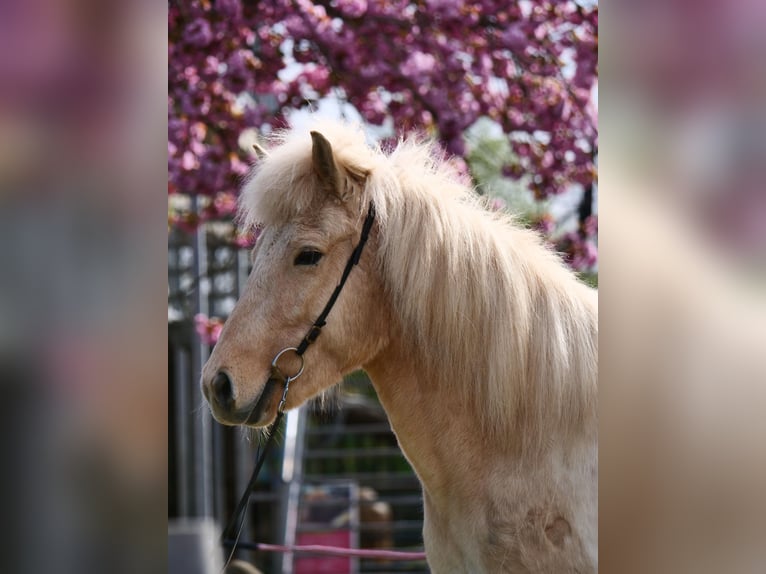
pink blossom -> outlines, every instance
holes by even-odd
[[[483,0],[429,0],[416,6],[405,0],[335,0],[329,3],[312,0],[261,2],[191,0],[168,4],[168,188],[179,194],[212,196],[212,209],[200,216],[173,216],[170,223],[189,230],[220,210],[215,206],[217,193],[236,195],[248,166],[248,151],[238,147],[239,135],[248,128],[284,127],[286,111],[313,105],[331,92],[337,92],[371,124],[393,123],[397,136],[412,130],[434,135],[453,156],[466,157],[464,131],[482,117],[494,119],[513,143],[514,159],[501,173],[525,183],[539,200],[560,193],[575,183],[592,186],[596,175],[594,160],[597,148],[597,111],[591,95],[598,78],[598,4],[529,0],[523,4]],[[580,231],[592,243],[591,247],[573,239],[567,243],[570,263],[586,266],[595,256],[597,221],[581,222]],[[571,60],[572,73],[563,78],[560,62],[565,49]],[[289,66],[299,65],[298,73],[284,74]],[[292,44],[292,59],[284,50]]]
[[[249,249],[254,246],[260,233],[260,228],[247,231],[237,230],[232,240],[232,244],[240,248]]]
[[[598,216],[595,214],[588,217],[583,224],[584,230],[587,236],[592,237],[597,236],[598,232]]]
[[[191,151],[185,151],[182,157],[182,165],[185,170],[191,170],[197,167],[198,165],[197,159]]]
[[[338,7],[342,13],[351,18],[358,18],[363,16],[367,12],[368,6],[367,0],[339,0],[337,3]]]
[[[435,14],[437,14],[443,17],[452,18],[459,18],[461,15],[460,8],[462,3],[458,0],[426,0],[426,4],[431,11]]]
[[[207,20],[199,18],[189,24],[186,31],[186,39],[190,44],[199,48],[203,48],[210,44],[213,38],[212,30]]]
[[[237,198],[232,192],[219,192],[214,199],[214,204],[218,217],[228,217],[234,215],[237,210]]]
[[[216,0],[216,6],[222,13],[222,14],[228,18],[236,19],[241,16],[242,9],[241,0]]]
[[[223,326],[223,320],[216,317],[211,318],[203,314],[197,314],[194,319],[195,321],[195,330],[202,342],[208,345],[214,345],[220,336]]]
[[[596,264],[598,257],[598,249],[594,241],[584,237],[578,232],[571,232],[564,235],[558,242],[557,249],[563,253],[565,258],[572,268],[578,271],[591,271]]]
[[[405,76],[413,78],[417,78],[432,71],[436,63],[434,56],[430,54],[417,51],[412,53],[401,68],[401,72]]]
[[[547,213],[540,216],[534,223],[534,228],[540,231],[543,235],[547,236],[551,234],[555,229],[556,225],[555,221],[551,215]]]
[[[528,35],[524,32],[522,24],[517,23],[510,26],[500,33],[500,38],[504,46],[511,50],[513,52],[522,52],[529,43]]]

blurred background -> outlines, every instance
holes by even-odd
[[[612,572],[759,572],[766,567],[764,496],[766,474],[764,401],[766,393],[766,187],[765,91],[766,11],[761,3],[741,1],[670,2],[615,2],[604,8],[600,29],[601,114],[600,205],[604,217],[600,257],[600,553],[602,570]]]
[[[0,476],[3,522],[0,540],[0,572],[154,572],[165,568],[166,439],[165,330],[163,326],[165,281],[165,184],[166,12],[164,6],[146,2],[112,2],[25,0],[0,4],[0,365],[3,455]]]
[[[169,447],[173,349],[185,349],[190,369],[207,349],[231,303],[211,304],[212,278],[200,277],[194,263],[211,237],[236,255],[251,239],[228,222],[239,180],[250,161],[247,144],[309,109],[365,121],[383,145],[397,133],[416,129],[437,138],[482,192],[542,231],[585,280],[598,284],[601,304],[601,569],[605,572],[762,572],[766,561],[764,418],[766,248],[764,7],[751,0],[612,2],[602,23],[595,3],[581,2],[333,2],[94,2],[87,0],[18,0],[0,4],[0,370],[2,378],[3,520],[0,572],[165,571],[168,515],[180,509],[172,481],[175,451]],[[191,270],[174,286],[173,261],[186,262]],[[188,407],[192,421],[205,416],[196,402]],[[597,216],[605,213],[606,228],[598,229]]]

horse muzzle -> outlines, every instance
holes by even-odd
[[[286,379],[278,369],[272,368],[269,376],[260,393],[255,401],[246,405],[237,405],[234,395],[234,386],[230,376],[224,371],[218,371],[210,381],[203,383],[202,388],[203,394],[209,405],[213,416],[219,423],[230,426],[243,425],[257,427],[265,426],[273,421],[279,407]]]

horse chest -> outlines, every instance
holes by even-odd
[[[432,573],[524,573],[537,574],[570,573],[584,574],[597,572],[596,560],[589,551],[589,534],[580,517],[568,505],[557,502],[558,494],[539,491],[526,480],[498,481],[494,488],[488,484],[492,482],[477,479],[473,493],[457,492],[447,503],[443,498],[437,507],[434,500],[424,493],[425,509],[424,538]]]
[[[478,573],[485,572],[481,558],[481,541],[474,538],[471,533],[476,531],[468,523],[466,516],[455,507],[452,512],[445,512],[434,507],[425,494],[425,514],[423,536],[429,564],[432,573],[436,574],[445,573]]]

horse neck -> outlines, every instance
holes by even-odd
[[[426,495],[434,501],[445,500],[461,491],[470,490],[482,463],[481,452],[488,448],[486,436],[482,436],[471,412],[455,393],[448,392],[449,387],[422,370],[426,362],[419,355],[422,351],[406,342],[404,338],[392,337],[392,343],[370,363],[364,366],[370,377],[403,451],[421,480]]]
[[[524,440],[524,421],[520,420],[502,431],[487,427],[486,420],[479,411],[483,406],[480,401],[466,401],[465,394],[456,391],[471,381],[449,379],[450,373],[429,373],[428,347],[417,343],[390,311],[393,306],[382,301],[380,312],[387,309],[386,322],[390,329],[385,347],[363,366],[370,377],[403,451],[422,482],[427,499],[440,508],[461,507],[457,500],[469,501],[475,499],[474,495],[487,486],[489,478],[499,468],[534,467],[542,459],[555,454],[528,448]],[[567,449],[595,443],[598,423],[594,420],[585,423],[576,437],[557,436],[561,429],[554,425],[550,429],[549,440],[543,448]]]

